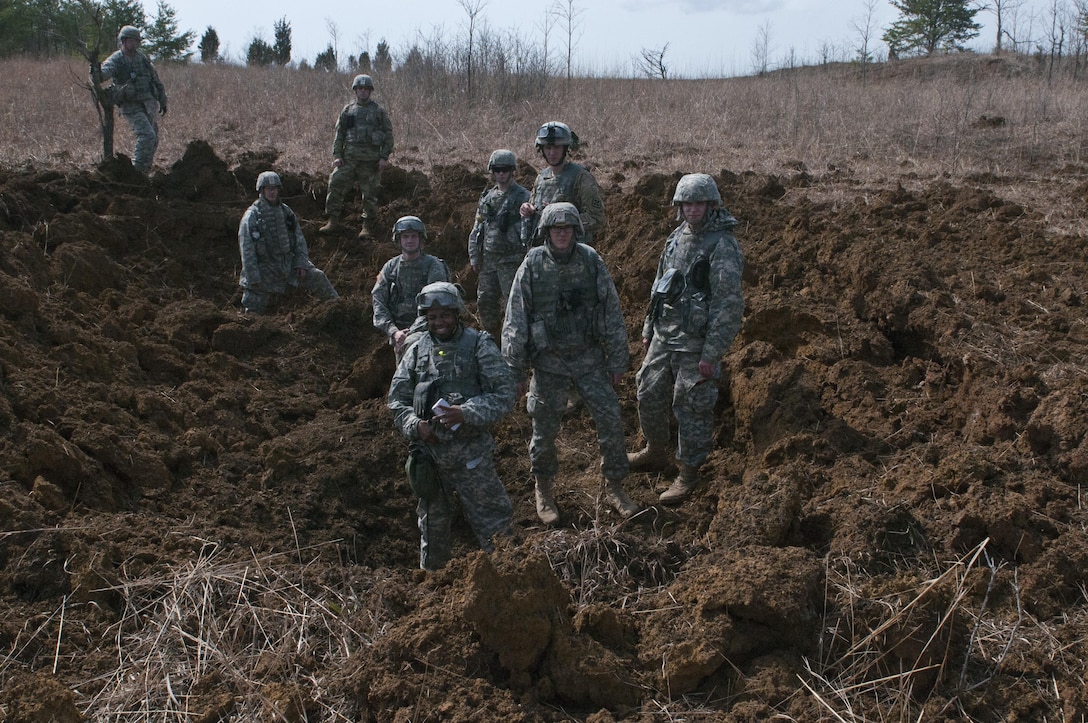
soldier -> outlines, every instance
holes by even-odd
[[[488,167],[495,185],[481,195],[474,226],[469,237],[468,246],[470,265],[478,274],[477,308],[481,326],[495,337],[499,334],[502,315],[514,276],[525,255],[526,247],[520,236],[519,207],[529,199],[529,191],[514,181],[516,158],[511,150],[499,149],[491,154]]]
[[[157,114],[165,116],[167,109],[167,98],[165,89],[150,59],[138,48],[142,39],[140,29],[126,24],[118,34],[119,49],[109,56],[101,66],[102,80],[113,79],[113,84],[109,90],[110,97],[128,123],[136,138],[133,160],[133,167],[145,174],[150,172],[158,142],[158,131]]]
[[[387,336],[399,363],[406,349],[421,336],[425,328],[425,320],[418,316],[415,301],[417,294],[429,283],[450,281],[450,273],[444,261],[423,251],[423,245],[427,238],[426,226],[417,216],[404,216],[396,222],[393,229],[393,239],[402,252],[385,263],[372,290],[373,326]]]
[[[516,275],[510,294],[502,336],[502,354],[520,381],[533,369],[527,407],[534,426],[529,448],[538,516],[546,524],[554,524],[560,519],[553,489],[558,463],[555,442],[571,388],[579,390],[596,426],[602,458],[604,500],[626,519],[636,514],[640,507],[627,497],[621,483],[628,471],[620,409],[615,390],[629,364],[627,335],[616,289],[603,261],[593,248],[576,241],[583,233],[578,211],[571,203],[559,202],[545,207],[538,230],[545,244],[530,249]]]
[[[266,170],[258,176],[256,186],[259,196],[243,215],[238,232],[242,269],[239,283],[243,289],[242,305],[247,313],[260,314],[265,313],[274,299],[284,293],[288,286],[300,286],[324,300],[338,299],[338,295],[327,276],[309,260],[307,244],[296,214],[279,199],[282,183],[278,173]]]
[[[380,185],[381,172],[390,166],[389,157],[393,151],[393,132],[391,122],[385,110],[370,98],[375,86],[370,76],[361,74],[354,78],[352,88],[357,99],[344,107],[338,116],[332,153],[334,169],[330,176],[326,204],[327,223],[319,229],[319,233],[329,233],[343,229],[342,218],[345,200],[357,182],[359,187],[363,206],[360,239],[373,235],[373,224],[377,217],[377,192]]]
[[[565,123],[553,121],[544,124],[538,131],[535,141],[535,146],[548,165],[540,171],[535,181],[529,201],[521,205],[520,214],[525,221],[523,235],[526,240],[532,237],[532,227],[539,219],[539,215],[548,204],[556,202],[570,202],[576,207],[582,220],[583,234],[580,242],[592,246],[596,235],[600,234],[606,226],[606,217],[599,187],[591,173],[583,166],[569,160],[569,152],[577,150],[579,139]]]
[[[633,471],[655,471],[667,467],[666,447],[669,437],[669,406],[678,423],[678,445],[676,457],[680,462],[680,473],[659,499],[664,504],[683,502],[698,484],[698,468],[704,463],[713,445],[714,412],[721,369],[721,359],[740,330],[744,308],[741,284],[743,256],[732,231],[738,221],[725,209],[713,178],[705,174],[688,174],[679,179],[673,199],[681,225],[670,234],[661,255],[642,334],[645,357],[637,376],[639,421],[647,446],[628,457]]]
[[[427,485],[416,472],[410,472],[410,481],[419,498],[417,512],[420,535],[420,568],[431,571],[442,567],[451,557],[450,531],[455,504],[452,497],[455,491],[465,516],[483,551],[493,550],[492,536],[511,534],[512,505],[493,465],[494,440],[489,429],[513,408],[516,385],[491,335],[465,327],[458,316],[466,310],[457,287],[445,281],[426,285],[416,298],[418,315],[426,320],[426,334],[406,352],[392,379],[387,402],[398,428],[414,447],[410,454],[425,458],[432,467]]]

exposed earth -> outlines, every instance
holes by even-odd
[[[1045,211],[1003,199],[1003,178],[872,189],[845,169],[797,170],[779,177],[714,169],[746,256],[744,328],[724,362],[717,448],[704,470],[705,486],[678,508],[654,506],[671,475],[631,475],[627,490],[648,510],[627,523],[598,503],[595,440],[587,415],[570,417],[561,433],[560,528],[541,528],[533,510],[526,452],[530,424],[522,403],[496,430],[498,468],[515,504],[515,535],[490,556],[476,551],[466,526],[458,526],[455,562],[436,574],[418,571],[418,531],[402,468],[405,448],[384,405],[394,355],[371,326],[370,288],[393,243],[318,236],[326,179],[285,175],[283,196],[303,220],[313,259],[343,296],[331,304],[292,294],[268,317],[239,315],[237,226],[259,172],[274,165],[274,152],[224,161],[205,143],[193,142],[181,161],[145,180],[122,158],[93,172],[0,168],[0,719],[12,721],[141,720],[603,721],[700,720],[1083,720],[1086,716],[1088,548],[1083,488],[1088,478],[1088,376],[1084,239],[1050,231]],[[641,359],[638,335],[661,244],[674,223],[668,204],[678,175],[598,170],[611,225],[597,245],[611,268],[624,306],[635,366]],[[444,258],[473,299],[466,241],[484,176],[453,164],[424,173],[394,168],[385,175],[381,228],[412,212],[430,225],[429,251]],[[639,446],[633,372],[620,390],[632,450]],[[1071,169],[1065,191],[1084,198],[1083,169]],[[534,169],[523,163],[518,180],[531,185]]]

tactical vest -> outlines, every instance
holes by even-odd
[[[112,74],[113,84],[110,88],[113,103],[134,102],[142,102],[156,97],[156,90],[153,84],[152,65],[150,59],[143,53],[138,51],[131,58],[124,55],[120,50],[115,54],[119,62],[113,62],[113,56],[107,59],[106,64],[115,66]]]
[[[546,349],[555,351],[576,350],[594,344],[601,336],[598,326],[601,315],[600,304],[597,294],[597,267],[586,252],[593,253],[591,248],[576,243],[572,252],[573,256],[566,264],[558,263],[545,250],[531,255],[527,270],[530,274],[533,303],[532,315],[529,320],[532,340],[537,352]],[[540,331],[545,332],[542,339]]]
[[[339,120],[341,129],[344,133],[344,139],[346,144],[357,146],[380,148],[385,141],[385,133],[382,127],[381,118],[381,109],[376,103],[369,101],[363,105],[353,102],[347,105],[342,112]]]
[[[520,219],[519,209],[522,202],[528,199],[528,195],[524,188],[513,183],[506,193],[500,192],[495,188],[485,190],[482,194],[478,209],[479,220],[482,224],[482,248],[489,253],[509,253],[515,251],[524,250],[525,246],[516,227]]]
[[[705,335],[712,293],[710,282],[710,257],[726,234],[726,230],[713,230],[705,232],[695,253],[678,264],[670,256],[679,243],[683,233],[683,228],[675,230],[666,243],[665,253],[668,265],[661,277],[654,285],[651,303],[651,318],[655,321],[660,318],[679,318],[681,330],[688,334]]]
[[[436,264],[446,265],[441,259],[429,254],[424,254],[414,262],[404,262],[401,256],[395,257],[391,268],[387,276],[389,283],[389,310],[397,326],[402,329],[408,328],[417,317],[416,296],[429,281]],[[450,275],[446,272],[446,279]]]
[[[254,248],[261,274],[269,283],[274,279],[279,284],[286,283],[288,275],[293,267],[294,257],[297,251],[297,218],[291,209],[284,204],[273,205],[259,198],[252,206],[257,221],[250,224],[250,233],[255,243]]]
[[[459,405],[483,392],[483,388],[479,378],[479,368],[476,354],[481,332],[462,326],[460,335],[449,341],[440,341],[429,334],[418,342],[414,371],[417,379],[422,380],[416,385],[414,404],[416,414],[427,421],[433,417],[431,407],[442,397],[451,405]]]
[[[540,172],[534,186],[532,196],[532,204],[539,212],[548,204],[559,202],[567,202],[574,203],[574,183],[584,168],[580,165],[569,161],[557,177],[551,167],[547,167]]]

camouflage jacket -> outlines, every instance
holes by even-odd
[[[296,268],[313,268],[308,256],[307,245],[296,214],[284,203],[270,204],[261,196],[247,209],[239,225],[238,238],[242,267],[239,284],[244,288],[271,293],[284,293],[290,273]]]
[[[416,297],[423,287],[432,282],[451,280],[448,268],[442,259],[425,253],[415,260],[406,261],[399,255],[387,261],[379,273],[372,291],[373,321],[374,327],[388,336],[401,329],[409,329],[417,319]]]
[[[467,328],[461,325],[451,341],[441,342],[428,332],[406,351],[392,378],[387,401],[398,429],[408,440],[419,440],[418,423],[431,417],[431,413],[417,414],[416,394],[422,384],[433,382],[437,388],[425,389],[430,394],[424,409],[429,410],[433,400],[443,396],[452,404],[460,404],[466,422],[459,429],[453,430],[434,424],[440,443],[428,447],[448,465],[450,455],[461,455],[466,463],[494,444],[489,429],[513,409],[515,394],[515,382],[493,338],[485,332]]]
[[[385,110],[372,99],[363,104],[354,101],[346,105],[338,115],[332,152],[334,158],[355,161],[375,161],[388,158],[392,153],[394,144],[392,124]]]
[[[707,222],[700,230],[694,230],[685,222],[670,234],[660,258],[651,297],[650,309],[643,327],[643,338],[663,341],[667,348],[679,351],[700,352],[702,361],[717,363],[729,348],[741,327],[744,309],[741,281],[744,261],[739,245],[732,232],[738,221],[724,209],[718,209],[710,212]]]
[[[165,89],[151,61],[146,54],[139,50],[131,57],[126,56],[120,49],[109,56],[101,66],[103,80],[113,78],[113,85],[110,90],[113,102],[119,104],[129,102],[143,102],[154,98],[164,109],[168,103]]]
[[[519,227],[519,207],[529,199],[529,191],[514,181],[504,193],[497,186],[485,190],[480,199],[474,225],[469,237],[468,247],[470,263],[478,266],[485,256],[504,260],[508,259],[520,261],[525,252],[525,247],[521,239]]]
[[[610,373],[622,373],[629,368],[627,334],[616,288],[602,259],[592,247],[577,242],[566,259],[553,254],[549,244],[530,249],[515,276],[511,290],[502,335],[502,348],[504,357],[515,373],[524,379],[530,367],[561,374],[579,374],[586,365],[604,368]]]
[[[584,240],[588,245],[592,245],[593,238],[605,229],[607,221],[600,189],[594,177],[584,166],[568,161],[557,176],[550,165],[539,172],[532,190],[530,201],[537,211],[536,221],[546,205],[557,202],[570,202],[578,209],[585,232]]]

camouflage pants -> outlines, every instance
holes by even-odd
[[[483,263],[479,273],[477,297],[477,309],[481,327],[498,340],[500,336],[503,313],[515,275],[524,255],[517,256],[513,259],[485,254]]]
[[[136,138],[132,161],[133,167],[145,173],[150,171],[158,143],[158,137],[157,114],[159,106],[157,101],[150,99],[146,101],[123,102],[119,107],[120,111],[132,130]]]
[[[323,300],[330,300],[338,298],[338,294],[324,272],[316,268],[310,268],[303,279],[293,277],[288,281],[288,285],[302,288]],[[283,293],[247,288],[244,289],[241,303],[246,312],[256,314],[266,313],[274,300]]]
[[[451,527],[457,503],[453,496],[456,491],[463,513],[477,539],[480,548],[488,552],[494,549],[492,541],[493,535],[511,535],[512,504],[495,470],[491,451],[465,464],[450,465],[439,458],[438,465],[443,493],[431,500],[419,500],[417,506],[418,525],[420,532],[420,569],[435,570],[444,566],[451,558]]]
[[[341,166],[334,169],[330,176],[325,211],[328,218],[340,218],[343,214],[345,202],[356,184],[358,184],[363,207],[362,218],[372,220],[377,218],[377,194],[381,178],[377,160],[365,161],[353,161],[345,157]]]
[[[572,387],[580,392],[595,424],[602,458],[601,469],[603,476],[611,480],[620,480],[628,474],[628,464],[619,402],[606,371],[599,366],[576,375],[559,374],[534,370],[527,400],[527,409],[533,423],[533,431],[529,447],[531,470],[534,475],[554,477],[558,471],[558,458],[555,442],[567,404],[568,392]]]
[[[704,463],[712,448],[715,424],[714,410],[718,395],[718,380],[721,374],[720,363],[712,379],[704,379],[699,372],[700,353],[669,350],[655,339],[651,344],[636,377],[639,419],[642,432],[649,444],[662,447],[668,445],[670,409],[678,424],[678,441],[676,457],[687,466],[698,467]]]

